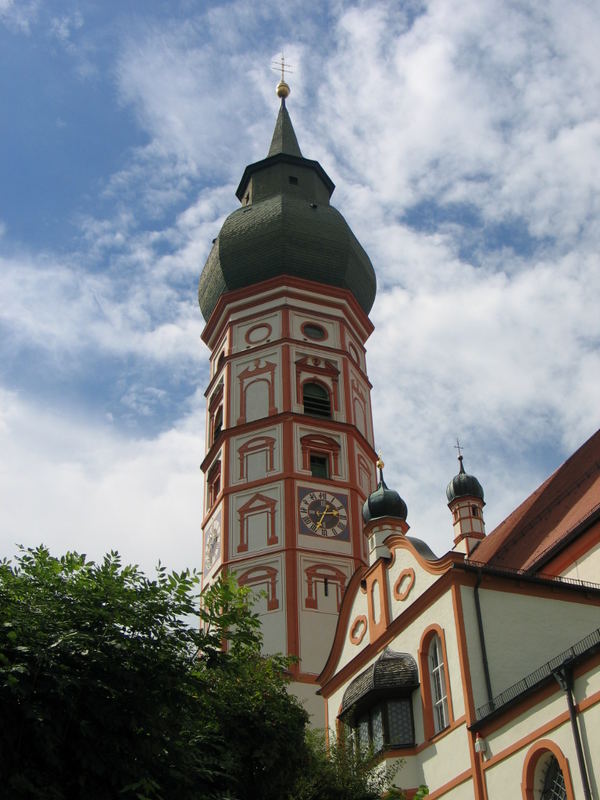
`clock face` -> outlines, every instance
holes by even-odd
[[[326,537],[333,537],[348,540],[348,524],[347,501],[346,496],[325,491],[305,489],[299,489],[300,530],[302,533]]]
[[[206,574],[210,570],[220,554],[221,528],[220,517],[216,516],[209,524],[205,530],[204,555],[204,573]]]

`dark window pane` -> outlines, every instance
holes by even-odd
[[[325,455],[310,454],[310,468],[312,477],[323,478],[329,478],[328,459]]]
[[[331,417],[331,406],[329,394],[326,389],[318,384],[312,383],[305,383],[303,389],[303,393],[304,413],[316,416],[327,417]]]
[[[383,749],[384,743],[382,706],[378,706],[371,710],[372,743],[374,751],[377,752]]]
[[[302,331],[305,336],[312,339],[317,340],[321,340],[326,337],[326,333],[324,329],[320,326],[316,324],[312,323],[307,323],[302,326]]]
[[[388,709],[389,744],[396,746],[406,746],[414,744],[414,740],[412,714],[412,704],[410,699],[390,700],[387,705]]]
[[[361,752],[366,752],[369,748],[369,722],[368,717],[364,717],[359,719],[357,728],[358,732],[358,742]]]
[[[221,406],[217,411],[214,418],[213,441],[215,441],[221,432],[223,424],[223,410]]]

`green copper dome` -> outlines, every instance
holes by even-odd
[[[318,163],[302,156],[283,98],[267,159],[248,165],[236,193],[243,205],[226,219],[209,255],[200,278],[199,303],[203,316],[207,321],[223,292],[242,288],[275,277],[285,275],[307,279],[350,290],[366,314],[370,311],[375,298],[376,282],[374,270],[369,258],[341,214],[328,203],[335,186]]]
[[[458,458],[460,466],[459,472],[449,483],[446,490],[447,499],[449,504],[459,497],[473,497],[484,501],[484,492],[482,487],[477,478],[465,472],[463,464],[463,456],[460,454]]]
[[[393,517],[406,521],[407,515],[407,505],[396,490],[389,489],[384,480],[383,475],[383,469],[381,465],[379,468],[379,482],[376,490],[371,493],[363,505],[362,513],[364,523],[368,524],[371,520],[383,517]]]

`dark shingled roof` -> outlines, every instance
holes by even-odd
[[[207,321],[223,292],[242,288],[279,276],[289,275],[349,290],[367,314],[371,308],[376,294],[376,277],[371,261],[341,214],[328,203],[334,186],[318,162],[302,158],[287,110],[282,104],[268,158],[247,166],[236,194],[245,204],[226,219],[209,255],[200,279],[199,302],[204,317]]]
[[[362,514],[365,525],[372,520],[383,517],[393,517],[406,521],[407,513],[407,505],[396,490],[389,489],[384,480],[382,470],[380,467],[380,479],[376,490],[371,493],[363,505]]]
[[[302,156],[294,130],[283,99],[276,123],[268,155],[270,157],[282,153],[299,157],[301,158]]]
[[[376,661],[351,681],[344,693],[340,715],[348,720],[355,714],[368,699],[369,703],[384,695],[408,693],[419,686],[418,669],[415,659],[409,654],[393,652],[388,646]]]
[[[425,560],[434,561],[439,559],[431,549],[427,543],[420,539],[412,536],[406,536],[406,538],[413,546],[419,555],[421,555]]]
[[[459,457],[460,468],[459,472],[449,483],[446,490],[447,499],[449,503],[460,497],[474,497],[484,501],[484,492],[482,487],[477,478],[466,473],[463,466],[463,458],[461,454]]]

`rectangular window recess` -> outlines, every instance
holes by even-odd
[[[312,477],[321,478],[329,478],[329,461],[327,457],[323,455],[311,454],[310,457],[310,469]]]
[[[289,176],[289,183],[293,185],[298,185],[298,178],[295,176]]]

